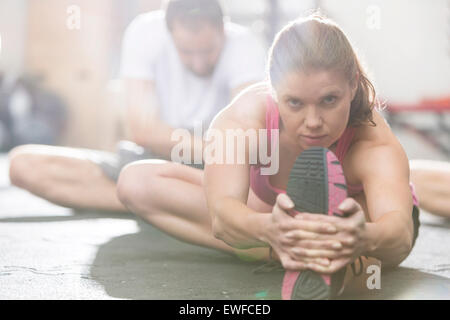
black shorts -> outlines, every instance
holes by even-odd
[[[420,209],[415,205],[413,205],[412,217],[413,219],[413,229],[414,227],[413,234],[413,245],[412,245],[414,248],[415,243],[419,233],[420,222],[419,217]]]
[[[117,182],[120,172],[124,166],[132,162],[141,160],[152,159],[164,159],[164,158],[130,141],[120,141],[117,145],[115,153],[98,152],[94,151],[96,156],[93,161],[100,167],[105,175],[114,182]],[[204,169],[204,164],[187,164],[187,165],[198,169]]]

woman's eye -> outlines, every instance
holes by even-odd
[[[326,104],[334,104],[332,103],[336,102],[336,97],[334,96],[328,96],[324,98],[323,102]]]
[[[288,102],[289,106],[294,107],[300,107],[301,105],[301,104],[300,100],[294,99],[289,99]]]

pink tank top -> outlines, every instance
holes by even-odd
[[[276,198],[279,193],[286,193],[286,191],[272,186],[269,180],[270,175],[261,175],[260,168],[261,170],[262,165],[252,165],[250,168],[250,186],[254,193],[263,201],[268,204],[273,206],[275,204]],[[267,99],[266,120],[266,126],[269,145],[268,148],[269,153],[271,149],[270,143],[271,139],[271,131],[275,129],[279,129],[279,115],[278,108],[269,94]],[[338,141],[335,153],[339,161],[342,163],[344,158],[351,143],[356,129],[352,127],[347,127]],[[347,184],[347,187],[349,196],[353,196],[363,191],[363,187],[361,184],[355,185]],[[410,185],[414,205],[418,206],[418,200],[416,196],[413,184],[411,182]],[[270,166],[269,162],[266,166]]]

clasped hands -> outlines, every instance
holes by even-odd
[[[294,204],[286,194],[279,194],[272,212],[271,221],[266,233],[267,241],[278,256],[284,268],[288,270],[301,270],[310,269],[320,273],[331,274],[352,262],[366,251],[368,241],[367,237],[365,216],[362,207],[352,198],[346,198],[338,207],[345,217],[328,216],[323,214],[305,213],[297,213],[293,210]]]

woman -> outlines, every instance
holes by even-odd
[[[251,164],[249,160],[258,155],[258,148],[245,147],[245,163],[226,164],[206,163],[204,172],[175,163],[146,161],[130,165],[123,170],[119,178],[118,195],[125,206],[157,227],[182,240],[236,254],[241,257],[256,259],[278,259],[286,270],[296,271],[309,270],[322,274],[334,275],[349,268],[354,261],[361,270],[366,263],[387,266],[396,266],[407,257],[412,248],[418,230],[417,209],[413,209],[413,198],[409,183],[408,160],[401,146],[381,116],[373,110],[375,103],[375,93],[345,35],[334,23],[315,14],[291,23],[280,31],[271,47],[268,66],[269,80],[253,86],[242,93],[216,117],[211,128],[225,133],[231,129],[246,131],[265,129],[269,132],[279,129],[279,139],[268,147],[279,150],[279,170],[274,174],[261,179],[261,163]],[[291,169],[303,152],[313,146],[322,146],[337,154],[348,184],[350,197],[341,203],[339,208],[346,217],[337,217],[304,212],[293,215],[294,202],[283,192],[287,186]],[[365,277],[353,277],[352,272],[347,272],[343,283],[346,288],[365,286]],[[224,151],[230,151],[225,142]]]

